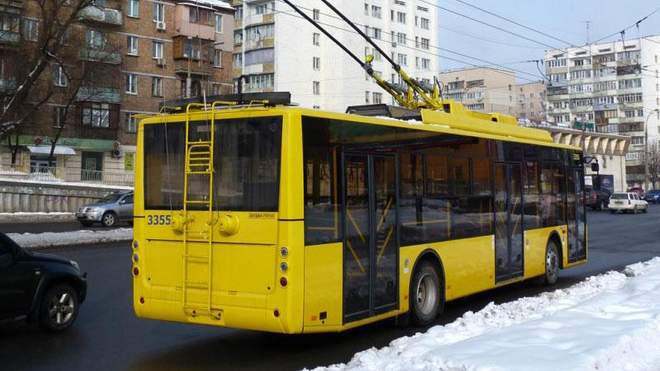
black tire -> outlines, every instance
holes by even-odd
[[[603,210],[607,209],[607,206],[605,201],[600,201],[599,208],[599,210]]]
[[[611,215],[612,214],[615,214],[616,212],[616,210],[610,210]]]
[[[410,319],[413,324],[417,326],[423,326],[431,324],[444,309],[444,286],[436,268],[430,261],[423,261],[415,268],[410,287],[409,299],[410,307]]]
[[[631,213],[635,214],[638,214],[638,209],[636,206],[633,208],[633,212]]]
[[[649,206],[645,207],[642,211],[644,213],[648,213],[648,207]]]
[[[85,227],[89,227],[93,225],[93,222],[89,221],[80,221],[81,225]]]
[[[39,325],[44,331],[57,332],[68,329],[74,322],[77,317],[79,309],[79,300],[77,291],[68,284],[56,284],[48,289],[41,299],[39,310]]]
[[[112,227],[116,225],[118,220],[117,216],[114,212],[110,211],[103,213],[103,215],[101,221],[104,227]]]
[[[553,285],[558,281],[559,266],[560,262],[559,261],[560,258],[557,245],[554,241],[550,240],[546,247],[545,260],[544,258],[545,271],[544,275],[540,277],[540,282],[544,285]]]

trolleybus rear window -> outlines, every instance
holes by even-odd
[[[214,160],[214,209],[238,211],[278,211],[282,117],[269,117],[222,120],[216,121]],[[183,208],[185,128],[184,123],[145,124],[144,135],[144,189],[145,209],[175,210]],[[189,180],[189,198],[202,199],[209,195],[192,193],[207,192],[203,183],[209,181],[192,175]],[[206,122],[191,124],[190,138],[206,140],[208,131]]]

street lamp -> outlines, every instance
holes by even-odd
[[[647,116],[645,121],[644,130],[644,147],[645,145],[643,161],[644,159],[644,179],[643,188],[648,189],[647,183],[648,177],[648,140],[648,122],[650,118],[653,113],[660,113],[660,109],[657,108],[650,111]]]

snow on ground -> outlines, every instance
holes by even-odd
[[[76,221],[74,213],[70,212],[17,212],[13,213],[7,212],[2,212],[0,215],[0,224],[23,223],[35,223],[58,222],[71,222]]]
[[[356,354],[349,363],[330,366],[324,370],[449,370],[455,371],[500,370],[581,370],[660,370],[660,257],[653,260],[628,266],[624,273],[613,272],[591,277],[571,287],[498,305],[491,303],[476,313],[468,312],[452,323],[431,328],[425,333],[396,339],[388,346],[378,350],[374,348]]]
[[[99,230],[83,230],[63,232],[25,233],[21,234],[17,233],[10,233],[7,235],[24,248],[39,248],[68,245],[72,245],[89,244],[131,240],[133,236],[133,228],[117,228],[119,229]]]

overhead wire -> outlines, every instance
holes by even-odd
[[[429,47],[435,49],[484,63],[488,66],[493,66],[534,77],[536,80],[543,77],[521,70],[515,69],[481,58],[473,56],[435,45],[429,44]],[[437,54],[421,48],[412,47],[405,44],[397,44],[404,48],[417,51],[421,53],[427,54],[475,67],[485,67],[480,65],[468,62],[444,55]],[[357,34],[355,31],[323,22],[317,21],[319,24],[347,32]],[[298,15],[281,10],[276,10],[275,12],[302,19],[303,18]],[[375,39],[376,43],[378,41],[390,44],[396,44],[394,41],[389,41],[382,39]],[[339,19],[338,17],[321,12],[319,13],[335,19]],[[404,37],[407,41],[416,42],[413,38]],[[310,11],[313,9],[298,5],[301,8]],[[519,78],[530,81],[535,81],[528,78],[519,77]],[[367,26],[367,25],[356,23],[359,26]],[[282,0],[277,0],[278,2],[282,2]]]

